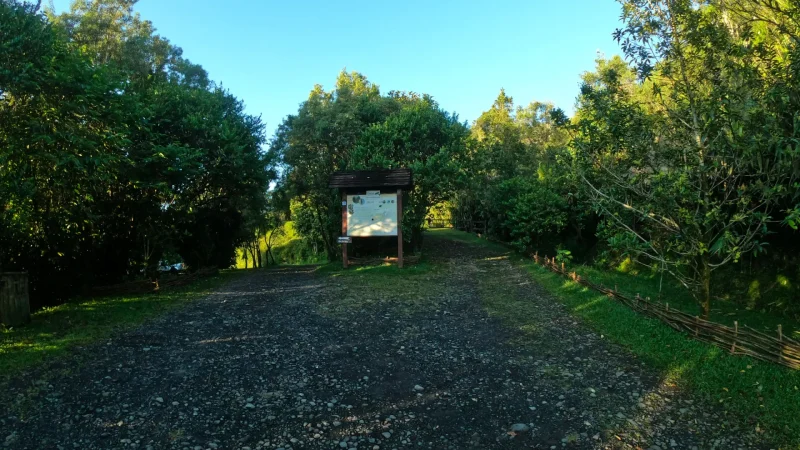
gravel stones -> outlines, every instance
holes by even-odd
[[[335,277],[306,266],[254,271],[205,298],[100,344],[87,346],[0,385],[0,447],[19,449],[252,449],[384,449],[651,448],[759,448],[767,446],[753,430],[738,426],[717,409],[663,384],[661,375],[573,318],[500,253],[431,236],[426,237],[426,255],[437,270],[413,275],[350,274]],[[505,299],[536,308],[534,333],[509,326],[487,313],[482,292],[501,292]]]

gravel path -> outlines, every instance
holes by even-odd
[[[427,243],[433,269],[416,275],[320,273],[309,267],[254,272],[208,297],[110,341],[78,349],[69,356],[18,378],[0,390],[0,448],[119,449],[340,449],[641,448],[645,449],[768,448],[754,432],[738,430],[721,412],[670,387],[664,378],[569,315],[500,254],[431,236]],[[538,313],[529,329],[510,327],[488,312],[482,295],[508,296],[531,303]]]

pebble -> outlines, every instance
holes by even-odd
[[[516,423],[511,426],[511,431],[519,433],[523,433],[528,431],[530,430],[530,426],[526,424],[522,423]]]

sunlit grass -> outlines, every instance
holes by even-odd
[[[208,293],[214,288],[238,275],[234,272],[223,272],[218,275],[181,288],[154,293],[126,296],[115,296],[92,299],[78,299],[59,306],[45,308],[33,314],[31,322],[23,326],[14,328],[0,328],[0,379],[11,376],[22,370],[55,358],[77,345],[83,345],[110,337],[114,332],[141,324],[147,319],[163,313]]]

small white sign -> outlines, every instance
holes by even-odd
[[[347,201],[342,201],[342,206],[347,206]]]
[[[337,241],[338,241],[339,244],[347,244],[352,243],[352,238],[350,237],[338,237]]]
[[[380,190],[367,190],[366,193],[367,196],[380,196],[381,194]]]

